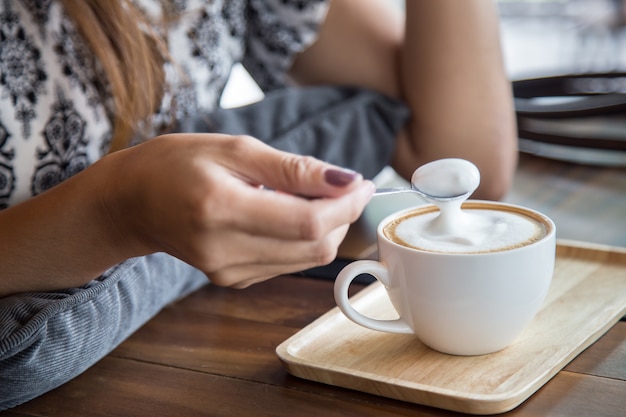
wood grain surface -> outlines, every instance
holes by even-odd
[[[0,415],[9,416],[293,416],[454,416],[460,414],[306,380],[289,375],[276,356],[275,347],[334,306],[331,281],[294,277],[280,277],[244,290],[236,290],[207,286],[183,300],[166,308],[107,357],[71,382],[39,398]],[[526,401],[507,415],[516,416],[619,416],[626,406],[626,322],[620,321]]]

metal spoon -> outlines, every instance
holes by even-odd
[[[411,188],[401,187],[381,188],[377,188],[374,194],[375,196],[384,195],[396,194],[403,193],[416,193],[429,200],[445,202],[460,199],[464,199],[468,198],[471,192],[456,195],[444,196],[437,196],[428,194],[416,188],[415,185],[411,184]]]
[[[412,176],[410,188],[403,187],[383,188],[376,189],[375,195],[383,195],[403,193],[416,193],[431,201],[440,202],[447,202],[457,200],[465,200],[475,191],[480,181],[480,174],[477,167],[470,162],[462,159],[452,158],[447,158],[430,162],[416,169]]]

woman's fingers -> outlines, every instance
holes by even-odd
[[[249,235],[242,233],[225,233],[207,240],[205,244],[199,244],[181,253],[179,257],[210,275],[229,268],[248,265],[292,265],[296,264],[319,265],[330,263],[336,256],[337,250],[348,230],[348,225],[342,225],[317,240],[305,241],[297,241],[276,239],[255,235]]]
[[[328,246],[327,249],[333,249],[325,255],[332,255],[325,259],[312,257],[308,255],[297,255],[300,249],[308,249],[304,245],[298,248],[295,243],[281,249],[277,248],[278,252],[268,253],[267,258],[260,261],[230,265],[214,271],[205,271],[206,274],[213,283],[217,285],[238,288],[244,288],[256,283],[263,281],[276,276],[300,271],[332,262],[336,255],[336,248],[345,235],[347,228],[337,231],[336,241]],[[276,256],[280,253],[286,254],[290,252],[294,254],[288,257],[282,256]],[[319,249],[313,248],[309,248],[312,252],[319,251]]]
[[[352,191],[363,179],[359,173],[329,164],[309,156],[303,156],[277,150],[256,139],[245,136],[230,137],[230,146],[237,151],[230,154],[237,156],[231,160],[229,168],[235,173],[242,176],[245,180],[251,183],[260,184],[272,189],[296,195],[311,197],[336,197]]]
[[[337,198],[330,198],[308,199],[288,194],[260,189],[241,189],[239,198],[232,199],[229,207],[230,213],[239,213],[236,217],[232,218],[233,226],[250,234],[256,234],[276,238],[295,240],[312,240],[317,239],[341,225],[352,223],[357,220],[374,193],[375,187],[370,181],[362,181],[350,192]]]
[[[202,270],[217,283],[232,286],[327,263],[333,260],[350,224],[356,221],[374,192],[374,185],[360,176],[314,159],[278,151],[252,138],[220,135],[181,135],[155,139],[137,147],[111,155],[113,172],[104,201],[106,210],[125,240],[138,247],[137,253],[159,251],[167,252]]]

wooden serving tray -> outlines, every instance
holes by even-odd
[[[542,309],[513,345],[499,352],[481,356],[465,357],[443,354],[430,349],[410,335],[391,334],[369,330],[351,322],[335,307],[278,346],[276,352],[289,373],[302,378],[420,404],[472,414],[494,414],[509,411],[522,403],[580,353],[595,341],[626,314],[626,249],[559,241],[553,281]],[[397,316],[380,284],[375,282],[350,299],[356,309],[373,317],[392,318]]]

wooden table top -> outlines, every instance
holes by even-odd
[[[278,345],[334,306],[332,280],[292,276],[282,276],[240,291],[209,285],[165,309],[110,354],[80,376],[54,391],[13,409],[0,413],[0,417],[50,416],[236,416],[454,416],[460,414],[303,380],[287,374],[274,351]],[[506,415],[517,416],[617,417],[625,415],[626,405],[626,321],[622,320],[568,365],[529,399]],[[570,186],[574,178],[582,177],[605,199],[615,199],[617,207],[625,207],[626,192],[624,170],[570,167],[573,173],[566,182],[555,174],[566,172],[563,164],[523,158],[519,180],[529,189],[515,192],[514,198],[521,198],[522,192],[539,193],[534,197],[554,214],[568,218],[560,209],[574,206],[576,213],[583,210],[573,203],[586,200],[574,194],[579,191],[569,188],[570,196],[554,195],[545,189],[547,183],[565,193],[558,185]],[[611,212],[620,223],[607,233],[602,230],[597,236],[623,241],[623,229],[626,211],[617,211],[605,206],[606,200],[590,200],[594,211]],[[352,291],[358,291],[363,285],[353,284]]]
[[[330,386],[293,377],[284,370],[275,353],[276,346],[334,306],[331,281],[296,277],[280,277],[242,291],[209,286],[166,308],[113,352],[83,374],[67,384],[26,404],[0,414],[4,417],[45,416],[210,416],[393,416],[453,416],[459,414]],[[579,356],[522,405],[506,414],[512,416],[618,417],[626,410],[626,321],[620,321],[604,336]]]

